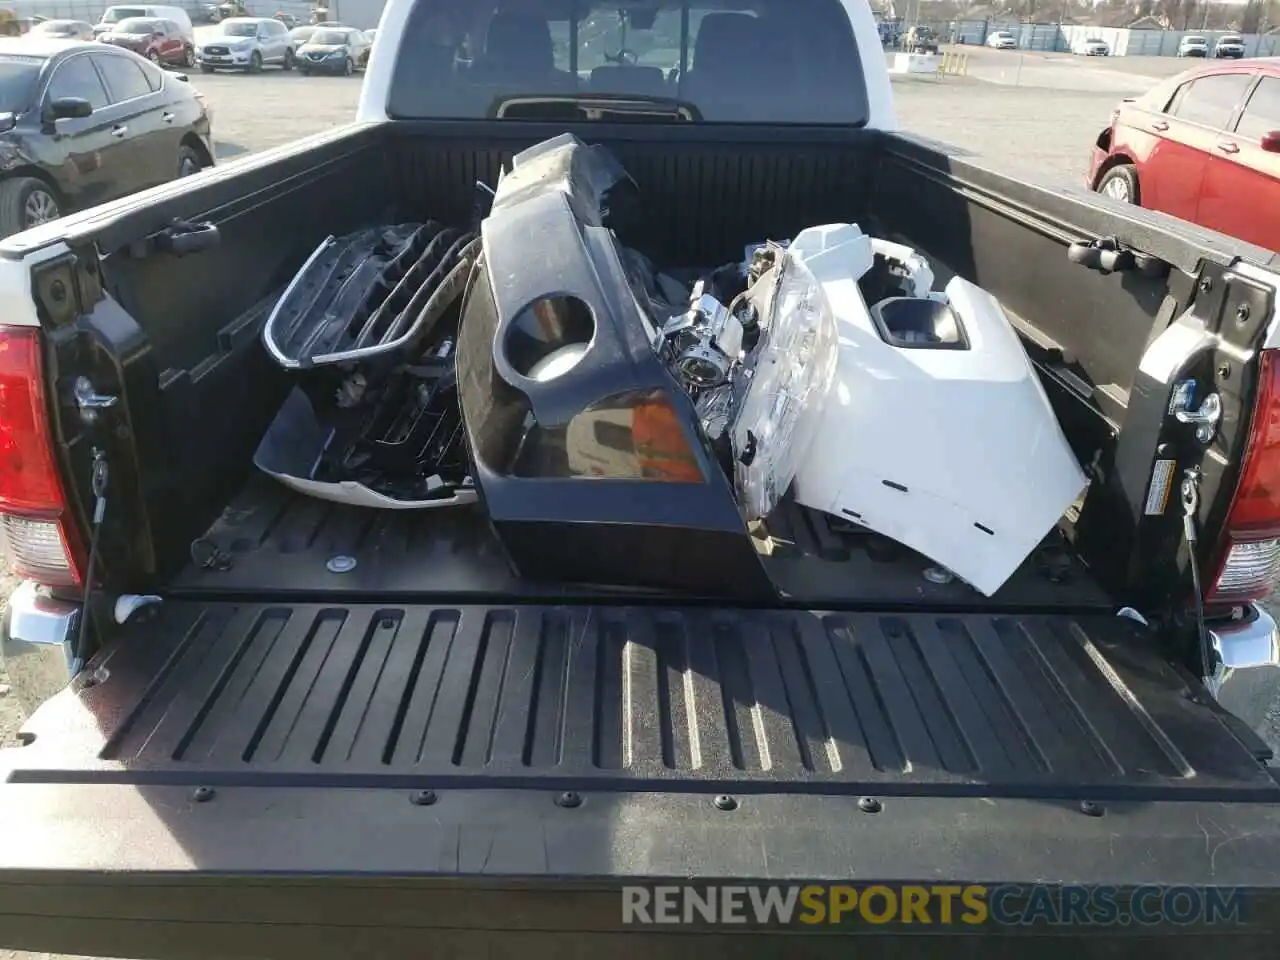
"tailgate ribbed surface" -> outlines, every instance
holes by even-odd
[[[462,778],[507,784],[552,782],[689,788],[792,789],[1076,795],[1083,786],[1118,792],[1274,793],[1275,788],[1207,706],[1194,703],[1172,671],[1144,648],[1133,624],[1114,618],[877,615],[569,607],[277,606],[171,603],[106,661],[106,680],[76,695],[65,693],[32,718],[38,744],[58,746],[58,776],[211,782],[315,778],[332,784]],[[66,770],[68,729],[83,739],[84,769]],[[86,707],[93,723],[78,725],[58,715]],[[34,778],[42,751],[29,747]]]

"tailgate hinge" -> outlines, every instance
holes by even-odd
[[[86,376],[78,376],[73,383],[73,396],[82,421],[87,426],[93,426],[97,421],[101,410],[110,409],[118,403],[119,399],[117,395],[97,393],[93,383]]]

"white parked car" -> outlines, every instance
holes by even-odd
[[[1179,44],[1177,52],[1177,57],[1209,57],[1209,44],[1207,39],[1202,36],[1191,35],[1183,37]]]
[[[1213,57],[1218,58],[1224,58],[1239,59],[1244,57],[1245,53],[1243,38],[1238,35],[1225,35],[1218,38],[1214,46]]]
[[[1018,43],[1013,34],[1007,31],[997,31],[988,36],[986,40],[986,45],[995,49],[1017,49]]]
[[[127,19],[138,18],[163,19],[176,23],[181,29],[182,35],[189,40],[194,39],[193,26],[188,13],[182,7],[167,5],[136,4],[112,6],[107,7],[99,20],[92,28],[95,36],[112,31],[117,24]]]
[[[295,60],[295,42],[284,23],[275,18],[233,18],[222,21],[217,34],[206,39],[197,49],[196,54],[202,72],[211,73],[218,69],[231,69],[255,73],[268,64],[278,65],[284,70],[292,70]]]
[[[1110,46],[1104,39],[1096,38],[1087,38],[1077,41],[1073,48],[1073,52],[1078,55],[1089,56],[1109,56],[1110,52]]]

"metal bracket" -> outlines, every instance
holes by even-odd
[[[100,410],[107,409],[115,406],[119,399],[117,395],[103,395],[97,393],[93,384],[87,377],[81,376],[76,378],[73,385],[73,395],[83,421],[87,424],[92,424],[97,420]]]
[[[1195,425],[1197,441],[1207,444],[1212,441],[1222,417],[1222,402],[1218,393],[1214,392],[1207,395],[1196,410],[1191,410],[1186,407],[1174,411],[1175,418],[1181,423]]]
[[[72,392],[76,398],[76,405],[81,411],[92,410],[105,410],[109,407],[114,407],[120,398],[108,393],[104,394],[96,392],[90,379],[85,376],[78,376],[72,388]]]

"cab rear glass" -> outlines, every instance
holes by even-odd
[[[858,50],[842,0],[670,0],[628,5],[617,0],[508,0],[500,6],[465,0],[417,0],[399,45],[387,106],[390,117],[405,119],[492,117],[505,99],[514,97],[608,95],[674,100],[690,105],[704,122],[839,124],[865,124],[869,108]]]

